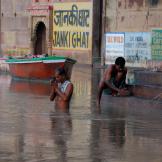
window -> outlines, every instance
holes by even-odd
[[[160,0],[149,0],[149,3],[152,5],[157,5],[159,1]]]

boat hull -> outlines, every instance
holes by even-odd
[[[72,71],[72,69],[74,62],[73,62],[66,60],[65,61],[49,62],[27,62],[29,63],[23,62],[9,63],[9,67],[11,75],[14,77],[22,79],[29,79],[33,80],[34,79],[43,80],[47,80],[51,79],[54,75],[55,73],[55,69],[57,69],[59,67],[64,67],[65,70],[67,75],[67,78],[70,79]]]

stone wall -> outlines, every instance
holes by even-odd
[[[5,55],[22,55],[28,53],[29,53],[30,35],[29,30],[29,26],[28,21],[29,23],[29,18],[26,12],[26,10],[27,6],[31,3],[30,0],[1,0],[1,42],[2,54]]]
[[[112,0],[108,0],[106,4],[106,15],[105,26],[106,32],[114,32],[118,31],[123,32],[130,32],[128,31],[134,32],[138,32],[151,31],[152,28],[160,28],[162,25],[162,1],[158,1],[157,5],[153,4],[155,3],[150,3],[155,0],[151,0],[153,1],[147,0],[115,0],[117,1]]]

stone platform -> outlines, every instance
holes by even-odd
[[[134,74],[135,84],[142,85],[151,85],[162,86],[162,72],[158,71],[160,72],[156,71],[142,71],[138,70],[140,71],[136,70],[138,71],[134,71]]]
[[[157,100],[162,102],[162,72],[154,71],[156,72],[152,71],[141,70],[137,71],[139,70],[135,71],[134,72],[134,85],[131,85],[130,87],[134,96],[139,97],[145,98],[146,99]]]

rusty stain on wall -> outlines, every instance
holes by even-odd
[[[121,16],[121,21],[123,22],[125,18],[124,16]]]
[[[120,8],[122,5],[121,1],[118,2],[118,7]]]
[[[118,8],[122,8],[122,7],[126,9],[127,7],[127,0],[123,1],[125,0],[119,0],[117,4],[118,6]]]
[[[138,7],[143,7],[143,4],[144,0],[129,0],[129,7],[132,8],[135,3],[136,3]]]

